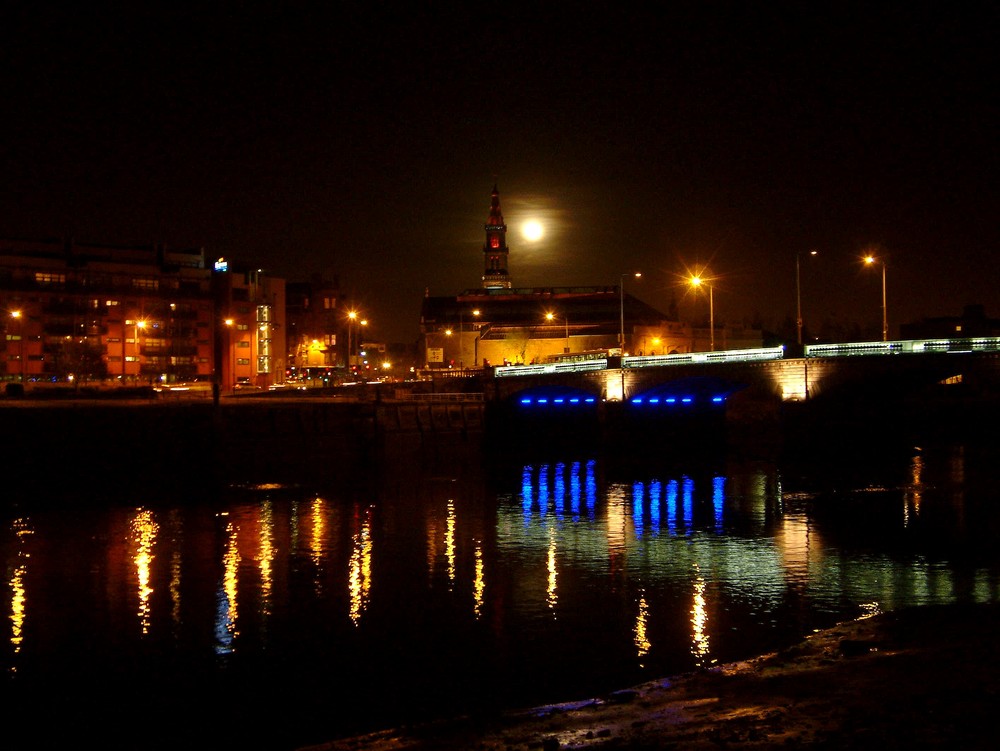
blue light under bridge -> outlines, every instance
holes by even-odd
[[[514,402],[525,408],[542,409],[584,410],[594,408],[600,399],[592,393],[566,386],[554,385],[550,386],[539,386],[523,390],[511,397]]]
[[[715,377],[689,377],[666,382],[629,397],[628,402],[631,406],[650,410],[663,409],[675,409],[715,407],[723,407],[727,399],[734,393],[746,387],[746,384],[737,383]]]

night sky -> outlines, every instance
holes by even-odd
[[[495,182],[509,229],[510,273],[515,287],[617,284],[621,273],[644,272],[626,291],[665,311],[675,299],[683,318],[705,317],[708,304],[678,283],[685,269],[703,269],[713,278],[716,323],[757,321],[772,329],[796,315],[795,256],[816,248],[818,257],[802,257],[802,308],[807,327],[855,322],[881,334],[881,275],[858,260],[870,246],[885,260],[890,337],[902,322],[958,313],[971,302],[1000,319],[997,125],[998,9],[992,5],[816,2],[668,3],[500,3],[485,4],[273,3],[174,5],[166,13],[136,4],[55,9],[29,4],[0,11],[0,237],[71,237],[90,242],[205,247],[208,256],[242,260],[292,280],[334,275],[370,318],[372,336],[392,342],[416,340],[422,295],[449,295],[481,285],[483,231]],[[543,223],[544,238],[529,243],[520,230],[532,217]]]

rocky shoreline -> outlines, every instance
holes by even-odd
[[[876,615],[817,632],[791,648],[754,659],[644,684],[590,700],[539,707],[488,720],[467,718],[383,731],[308,747],[299,751],[550,751],[573,749],[695,749],[742,748],[765,749],[812,747],[831,749],[994,748],[994,723],[1000,703],[1000,646],[997,641],[1000,605],[970,604],[916,608]]]

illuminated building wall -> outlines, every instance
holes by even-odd
[[[0,288],[2,375],[6,380],[69,380],[101,381],[112,379],[127,385],[180,381],[210,376],[213,370],[214,310],[210,280],[203,249],[174,250],[159,246],[110,246],[58,240],[0,240]]]

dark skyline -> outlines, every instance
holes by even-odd
[[[416,339],[422,295],[449,295],[481,285],[483,230],[495,182],[508,228],[511,276],[516,287],[617,284],[621,273],[644,272],[627,290],[663,311],[676,299],[683,318],[705,317],[707,305],[676,284],[683,269],[707,266],[714,277],[716,322],[759,321],[772,328],[795,316],[795,254],[817,249],[802,265],[802,306],[807,328],[829,320],[881,328],[881,275],[858,262],[868,246],[886,258],[889,329],[923,316],[956,315],[971,302],[1000,318],[997,278],[996,9],[784,3],[665,4],[631,9],[603,3],[412,9],[353,7],[323,9],[261,3],[158,11],[87,8],[7,10],[0,30],[4,116],[0,125],[0,237],[72,236],[88,242],[204,247],[208,256],[244,260],[290,280],[333,275],[370,318],[373,335],[391,342]],[[540,218],[547,233],[535,243],[520,236],[526,219]]]

